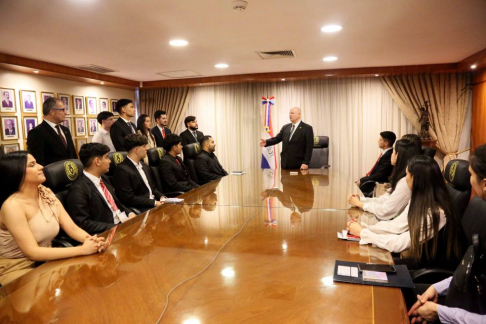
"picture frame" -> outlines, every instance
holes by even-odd
[[[66,116],[70,116],[71,115],[72,107],[71,95],[67,94],[63,94],[59,93],[58,96],[63,102],[66,108]]]
[[[78,155],[81,147],[81,146],[87,143],[87,139],[85,138],[76,138],[76,148],[78,153]]]
[[[15,102],[15,91],[14,89],[6,88],[0,88],[1,101],[0,106],[0,112],[3,113],[16,113],[17,110]]]
[[[107,98],[100,98],[99,112],[108,111],[110,111],[109,99]]]
[[[3,149],[5,154],[6,154],[13,152],[18,151],[20,150],[20,146],[19,143],[6,143],[2,144]]]
[[[75,119],[75,123],[74,125],[76,133],[76,136],[86,136],[86,125],[85,118],[83,117],[76,117]]]
[[[73,111],[74,115],[83,115],[85,114],[84,103],[84,97],[82,96],[73,96],[73,106],[74,110]]]
[[[29,116],[27,117],[23,117],[24,139],[25,138],[27,138],[29,131],[36,127],[38,124],[38,122],[37,117],[33,116]]]
[[[32,90],[20,90],[20,94],[21,110],[23,114],[37,114],[37,106],[36,91]]]
[[[89,128],[88,135],[91,136],[95,134],[98,130],[98,123],[97,118],[88,118],[88,124]]]
[[[18,125],[17,116],[2,116],[1,118],[2,130],[2,140],[18,140],[19,138],[19,130]]]
[[[95,116],[98,114],[97,99],[96,97],[86,97],[86,105],[87,115],[90,115]]]
[[[116,104],[118,100],[119,99],[112,99],[110,100],[110,104],[111,112],[116,116],[118,116],[119,115],[117,111],[116,110]]]
[[[55,93],[51,92],[42,91],[41,94],[41,104],[43,104],[47,99],[51,97],[55,97]]]
[[[62,123],[63,126],[67,127],[70,131],[72,133],[73,133],[72,128],[72,118],[70,117],[66,117],[64,121]]]

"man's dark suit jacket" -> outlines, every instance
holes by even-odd
[[[8,101],[8,102],[5,100],[3,100],[2,103],[2,107],[13,107],[13,103],[12,101]]]
[[[30,101],[25,101],[24,104],[25,108],[32,108],[33,110],[33,103],[32,101],[28,102]]]
[[[110,136],[116,151],[126,151],[125,146],[124,148],[123,141],[124,137],[128,135],[133,133],[131,129],[125,121],[120,117],[119,117],[115,123],[111,126],[110,131]],[[136,133],[137,129],[135,124],[131,122],[132,126]]]
[[[6,136],[7,135],[14,135],[16,134],[15,127],[13,127],[12,130],[8,129],[5,129]]]
[[[198,131],[196,131],[197,137],[197,142],[196,139],[194,137],[192,132],[188,129],[187,129],[180,134],[181,140],[181,144],[184,146],[188,144],[194,143],[198,143],[202,138],[204,135],[202,132]]]
[[[393,170],[393,166],[391,162],[392,149],[390,149],[385,153],[383,154],[372,171],[369,176],[362,177],[360,180],[360,184],[363,184],[364,182],[371,181],[379,182],[381,183],[390,181],[388,180]]]
[[[148,181],[155,199],[153,199],[149,199],[149,191],[142,177],[133,162],[127,158],[119,164],[115,170],[112,181],[119,199],[125,206],[136,208],[142,212],[144,212],[154,207],[155,207],[155,200],[159,200],[163,196],[157,189],[152,179],[149,166],[142,162],[142,167]]]
[[[76,159],[78,158],[70,131],[64,126],[60,125],[61,129],[65,136],[68,148],[66,149],[61,139],[56,131],[45,121],[34,128],[28,133],[27,142],[28,150],[34,157],[38,163],[44,166],[59,161],[69,159]]]
[[[151,132],[154,136],[156,140],[156,143],[157,147],[164,147],[164,138],[161,131],[158,127],[159,126],[156,126],[151,129]],[[172,134],[172,133],[170,129],[166,127],[164,127],[165,132],[165,136]]]
[[[266,140],[266,144],[265,147],[275,145],[282,142],[281,163],[281,169],[300,169],[301,165],[304,164],[309,165],[312,155],[314,140],[313,127],[301,121],[297,129],[295,129],[291,140],[289,140],[292,123],[284,125],[279,133],[274,137]]]
[[[162,159],[159,166],[159,171],[162,183],[164,184],[168,191],[181,191],[185,192],[197,187],[198,186],[194,181],[190,179],[189,173],[181,159],[178,157],[174,157],[170,154],[166,154]]]
[[[218,179],[227,175],[228,174],[221,165],[218,160],[215,154],[211,152],[211,154],[204,150],[196,157],[195,166],[198,178],[200,181],[200,183],[205,183],[214,180]]]
[[[68,213],[76,224],[87,232],[92,235],[103,232],[111,228],[115,225],[112,211],[103,197],[92,181],[85,175],[83,174],[79,179],[75,181],[68,191],[66,199],[66,205]],[[106,176],[102,176],[102,180],[110,193],[113,197],[118,208],[128,216],[130,212],[116,197],[114,190]]]

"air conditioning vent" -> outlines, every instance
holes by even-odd
[[[291,58],[295,58],[295,52],[292,50],[283,50],[279,51],[275,51],[261,52],[256,52],[263,60],[270,59]]]
[[[91,64],[88,65],[74,66],[74,68],[88,71],[96,73],[103,74],[115,72],[119,72],[108,68],[107,68]]]
[[[180,70],[178,71],[174,71],[160,72],[156,74],[158,74],[168,78],[186,78],[201,77],[202,75],[194,71],[190,70]]]

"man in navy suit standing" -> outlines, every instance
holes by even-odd
[[[120,99],[116,104],[116,111],[119,113],[120,117],[110,128],[110,136],[116,151],[124,151],[126,150],[123,143],[123,140],[126,135],[133,134],[137,133],[137,129],[135,124],[130,121],[130,117],[131,118],[135,116],[135,108],[133,104],[132,100],[126,99]]]
[[[155,127],[153,127],[151,131],[155,138],[157,147],[163,147],[165,138],[169,135],[173,133],[171,131],[167,126],[168,120],[166,112],[161,110],[157,110],[156,112],[155,110],[154,116],[156,123]]]

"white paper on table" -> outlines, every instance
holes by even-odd
[[[358,268],[356,267],[351,267],[351,276],[354,277],[358,277]]]
[[[351,274],[351,267],[347,266],[338,266],[337,274],[343,276],[350,276]]]

